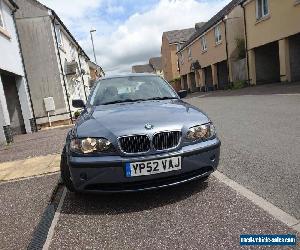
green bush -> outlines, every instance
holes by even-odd
[[[236,81],[238,82],[234,82],[232,85],[232,88],[230,89],[239,89],[243,88],[247,86],[247,82],[245,81]]]
[[[80,115],[82,111],[80,110],[76,110],[74,113],[74,118],[77,119]]]
[[[171,83],[177,83],[175,82],[180,81],[181,78],[179,77],[175,78],[174,79],[169,82]]]

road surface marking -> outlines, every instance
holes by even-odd
[[[298,232],[300,232],[300,221],[296,219],[296,218],[277,207],[263,198],[254,193],[245,187],[232,180],[225,175],[218,171],[213,172],[213,176],[217,178],[217,179],[233,189],[238,193],[243,196],[250,200],[253,203],[271,215],[278,220],[297,231]]]

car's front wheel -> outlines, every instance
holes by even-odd
[[[61,177],[63,181],[64,184],[70,192],[75,192],[75,189],[73,184],[71,178],[69,167],[67,163],[67,159],[65,146],[61,155],[61,164],[60,162]]]

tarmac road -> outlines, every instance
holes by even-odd
[[[161,249],[248,249],[239,245],[239,234],[295,233],[290,228],[278,221],[227,186],[221,183],[213,177],[207,182],[201,183],[197,182],[159,191],[143,193],[124,194],[104,196],[67,194],[49,249]]]
[[[50,249],[216,249],[239,249],[239,234],[296,234],[294,230],[287,226],[219,180],[212,176],[206,183],[195,182],[164,190],[141,193],[110,195],[76,195],[68,192],[62,202],[62,208],[57,213],[56,223],[49,232],[47,243]],[[186,100],[205,110],[217,126],[218,133],[222,140],[222,152],[219,170],[237,182],[299,219],[299,178],[300,146],[299,142],[300,120],[300,95],[287,93],[272,95],[267,91],[263,94],[244,95],[242,91],[234,91],[234,95],[226,94],[199,97],[195,96]],[[1,249],[25,249],[33,236],[33,232],[50,199],[51,193],[56,184],[57,176],[53,175],[0,184],[0,218],[1,224],[0,235]]]
[[[267,85],[261,90],[259,95],[247,93],[251,95],[237,95],[238,91],[233,91],[234,95],[223,96],[217,96],[214,92],[213,97],[207,96],[203,98],[195,97],[187,100],[206,112],[216,125],[217,131],[222,141],[221,158],[219,170],[230,178],[248,188],[255,193],[261,196],[290,214],[300,219],[300,93],[287,94],[268,94],[272,87]],[[300,90],[300,85],[296,85],[296,88]],[[227,91],[219,93],[223,95]],[[283,92],[287,89],[282,87]],[[253,89],[257,92],[256,88]]]

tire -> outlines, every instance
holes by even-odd
[[[63,183],[70,192],[75,192],[75,189],[72,181],[71,178],[69,167],[67,163],[66,151],[65,146],[61,155],[61,161],[60,166],[61,174],[61,178],[63,182]]]

